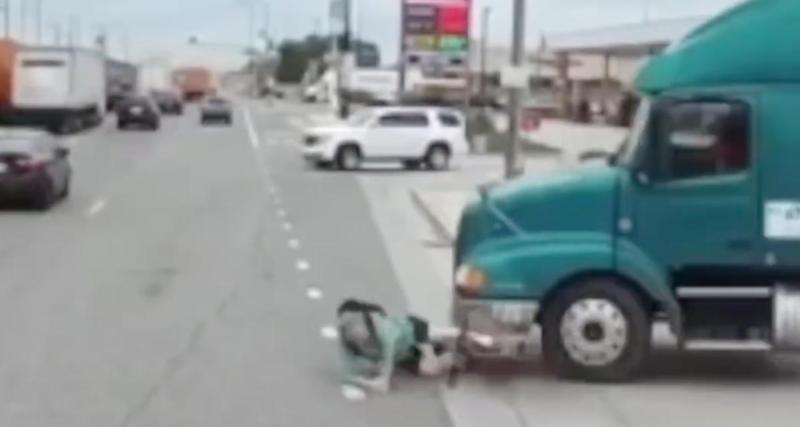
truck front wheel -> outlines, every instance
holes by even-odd
[[[542,342],[546,364],[560,377],[590,381],[622,381],[634,375],[644,362],[649,352],[651,339],[651,319],[640,297],[620,283],[612,279],[589,279],[570,287],[554,297],[543,309],[542,320],[543,337]]]

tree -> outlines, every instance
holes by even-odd
[[[296,83],[301,81],[311,61],[319,61],[330,51],[333,40],[328,36],[311,35],[302,40],[286,40],[279,46],[280,60],[276,74],[277,81],[288,83]],[[379,64],[379,52],[376,44],[360,40],[354,40],[353,46],[357,54],[357,65],[362,66],[373,66]],[[361,60],[361,55],[367,59]]]

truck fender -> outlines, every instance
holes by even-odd
[[[671,330],[680,338],[682,329],[682,317],[679,304],[672,290],[669,274],[664,268],[654,261],[640,248],[628,239],[617,239],[615,251],[615,270],[620,274],[639,285],[645,292],[665,310],[669,318]]]
[[[664,308],[669,316],[674,333],[680,331],[680,311],[677,301],[671,291],[667,274],[640,249],[626,241],[621,241],[603,233],[548,233],[509,239],[482,247],[469,257],[468,262],[487,272],[492,284],[491,297],[545,300],[563,285],[572,281],[576,278],[588,275],[615,275],[621,278]]]

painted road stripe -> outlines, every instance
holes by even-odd
[[[291,223],[287,221],[283,223],[283,227],[286,231],[290,231],[294,228],[293,227]]]
[[[94,216],[98,214],[105,209],[106,205],[106,201],[102,199],[98,199],[90,205],[86,212],[86,215],[90,217]]]
[[[288,242],[288,244],[289,248],[297,250],[300,247],[300,243],[298,239],[290,239]]]
[[[338,339],[338,332],[335,326],[331,325],[326,325],[321,328],[320,333],[321,337],[326,340],[330,341],[334,341]]]
[[[319,289],[315,287],[309,287],[306,292],[307,296],[309,299],[317,301],[317,300],[321,300],[323,296],[323,292]]]
[[[360,402],[366,400],[367,396],[366,392],[361,388],[353,385],[347,384],[343,384],[341,387],[341,393],[345,399],[351,402]]]
[[[296,264],[296,268],[300,271],[308,271],[310,268],[310,264],[307,260],[303,259],[299,259]]]
[[[260,146],[260,141],[254,125],[252,120],[251,113],[249,108],[244,108],[244,117],[247,130],[249,138],[251,144],[254,149],[258,149]]]

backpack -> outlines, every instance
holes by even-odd
[[[360,315],[370,335],[372,347],[376,349],[380,350],[381,346],[373,316],[386,317],[386,311],[379,305],[353,299],[347,299],[337,308],[337,318],[340,318],[347,314],[356,314]],[[364,357],[369,357],[372,353],[364,348],[358,343],[348,339],[348,337],[340,333],[340,338],[343,346],[353,355]]]

